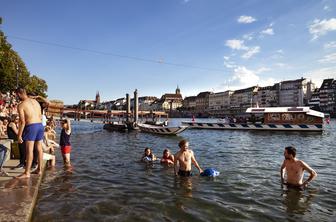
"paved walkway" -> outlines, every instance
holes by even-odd
[[[32,213],[35,205],[40,184],[43,176],[31,175],[31,179],[14,179],[12,178],[19,175],[25,170],[21,169],[13,169],[14,166],[18,165],[19,161],[17,160],[8,160],[4,165],[4,169],[11,177],[0,177],[0,221],[6,221],[25,222],[31,220]],[[46,170],[43,166],[43,172]]]

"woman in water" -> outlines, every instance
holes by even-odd
[[[141,159],[143,162],[148,162],[155,161],[156,159],[156,157],[152,152],[150,148],[145,148],[144,153]]]
[[[163,152],[163,157],[162,155],[161,162],[162,164],[166,164],[171,165],[169,164],[174,164],[174,156],[170,154],[170,153],[169,149],[165,149]]]

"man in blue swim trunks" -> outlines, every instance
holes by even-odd
[[[18,106],[18,111],[20,119],[19,125],[18,136],[18,142],[21,143],[24,141],[26,145],[26,167],[24,173],[16,177],[22,179],[30,177],[31,171],[30,173],[33,158],[33,154],[34,146],[36,146],[38,153],[38,166],[36,170],[32,173],[40,175],[41,173],[43,156],[42,147],[42,141],[44,133],[44,128],[42,124],[41,109],[40,105],[35,99],[29,98],[24,88],[18,88],[16,91],[17,96],[20,98],[21,102]]]

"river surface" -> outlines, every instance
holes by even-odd
[[[163,136],[138,132],[124,133],[104,131],[101,125],[89,123],[74,123],[71,139],[73,149],[71,155],[73,170],[63,170],[60,151],[57,152],[57,168],[53,171],[47,171],[42,183],[33,217],[33,221],[151,221],[310,221],[335,221],[336,201],[336,121],[332,120],[323,133],[273,132],[202,130],[186,130],[178,136]],[[193,168],[194,176],[188,179],[175,177],[173,169],[163,166],[158,163],[146,164],[139,161],[145,147],[151,147],[156,155],[161,157],[163,149],[168,148],[174,153],[178,151],[178,142],[182,139],[190,140],[190,147],[194,152],[199,163],[203,169],[211,167],[216,168],[221,174],[213,179],[198,176],[197,168]],[[302,159],[318,172],[318,176],[305,191],[287,190],[280,186],[279,168],[283,160],[284,146],[293,145],[297,148],[297,158]],[[171,124],[177,124],[182,119],[172,119]]]

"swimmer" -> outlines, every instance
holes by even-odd
[[[163,152],[163,157],[162,155],[161,162],[162,164],[166,164],[171,165],[169,164],[174,164],[174,156],[169,153],[171,152],[167,149],[166,148]]]
[[[144,153],[141,159],[141,161],[147,162],[151,161],[155,161],[156,159],[156,157],[152,152],[150,148],[145,148]]]

